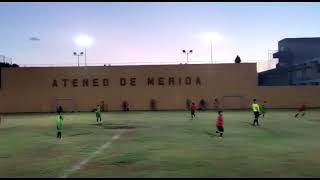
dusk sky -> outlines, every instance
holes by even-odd
[[[189,57],[190,62],[198,61],[210,63],[210,40],[203,37],[207,33],[215,33],[218,38],[213,41],[213,60],[219,63],[232,63],[238,54],[244,62],[259,62],[268,60],[268,50],[277,50],[277,42],[284,38],[307,37],[320,37],[320,3],[236,3],[232,2],[226,3],[207,2],[203,3],[168,3],[137,2],[128,3],[124,2],[104,3],[60,3],[0,3],[0,54],[12,57],[14,62],[18,64],[77,64],[77,59],[72,52],[84,50],[75,41],[76,37],[82,34],[92,37],[93,43],[87,50],[87,62],[103,64],[129,62],[186,62],[186,56],[182,53],[183,49],[195,51]],[[37,37],[41,41],[31,41],[30,37]],[[85,58],[81,57],[82,63]]]

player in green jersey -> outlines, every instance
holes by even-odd
[[[261,106],[260,110],[261,110],[262,117],[264,118],[266,111],[266,103],[267,103],[265,100],[264,102]]]
[[[102,121],[101,116],[101,109],[100,105],[98,105],[95,111],[96,115],[96,119],[98,123],[99,121],[100,119],[100,123]]]
[[[62,134],[62,124],[63,118],[61,114],[59,113],[56,117],[56,122],[57,134],[57,138],[60,138],[61,140],[62,136],[61,138]]]

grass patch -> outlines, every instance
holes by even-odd
[[[70,177],[130,177],[134,178],[149,177],[263,177],[320,177],[320,159],[318,153],[320,149],[319,139],[320,135],[320,109],[307,110],[306,116],[299,118],[293,118],[296,111],[292,110],[268,110],[264,119],[260,119],[260,127],[252,127],[253,116],[250,111],[225,111],[224,138],[217,138],[215,124],[217,113],[213,111],[205,111],[197,112],[196,120],[191,120],[189,112],[185,111],[124,112],[108,112],[102,113],[102,124],[96,123],[95,113],[64,113],[62,140],[56,139],[55,114],[46,113],[14,114],[6,114],[5,119],[0,126],[0,177],[59,177],[65,170],[69,169],[87,157],[121,131],[123,132],[119,139],[113,141],[111,145],[85,165],[82,169],[74,173]]]

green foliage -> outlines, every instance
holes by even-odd
[[[16,64],[12,64],[5,62],[7,63],[0,62],[0,68],[3,67],[18,67],[20,66]]]

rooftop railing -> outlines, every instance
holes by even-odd
[[[91,62],[92,63],[87,63],[87,66],[118,66],[139,65],[179,65],[187,64],[187,63],[179,61],[165,61],[159,62],[149,61],[144,61],[140,62],[104,62],[106,63],[101,62],[97,63]],[[243,63],[256,63],[257,65],[257,72],[267,71],[268,70],[276,68],[276,64],[279,62],[276,60],[272,60],[260,61],[256,62],[252,60],[253,61],[240,62]],[[51,63],[52,64],[48,63],[44,64],[17,64],[21,67],[77,67],[79,63],[63,63],[59,64]],[[189,64],[211,64],[211,62],[205,61],[189,61],[188,65]],[[230,62],[230,60],[226,61],[219,61],[213,64],[232,64],[235,62]],[[79,66],[83,67],[85,64],[80,62]]]

